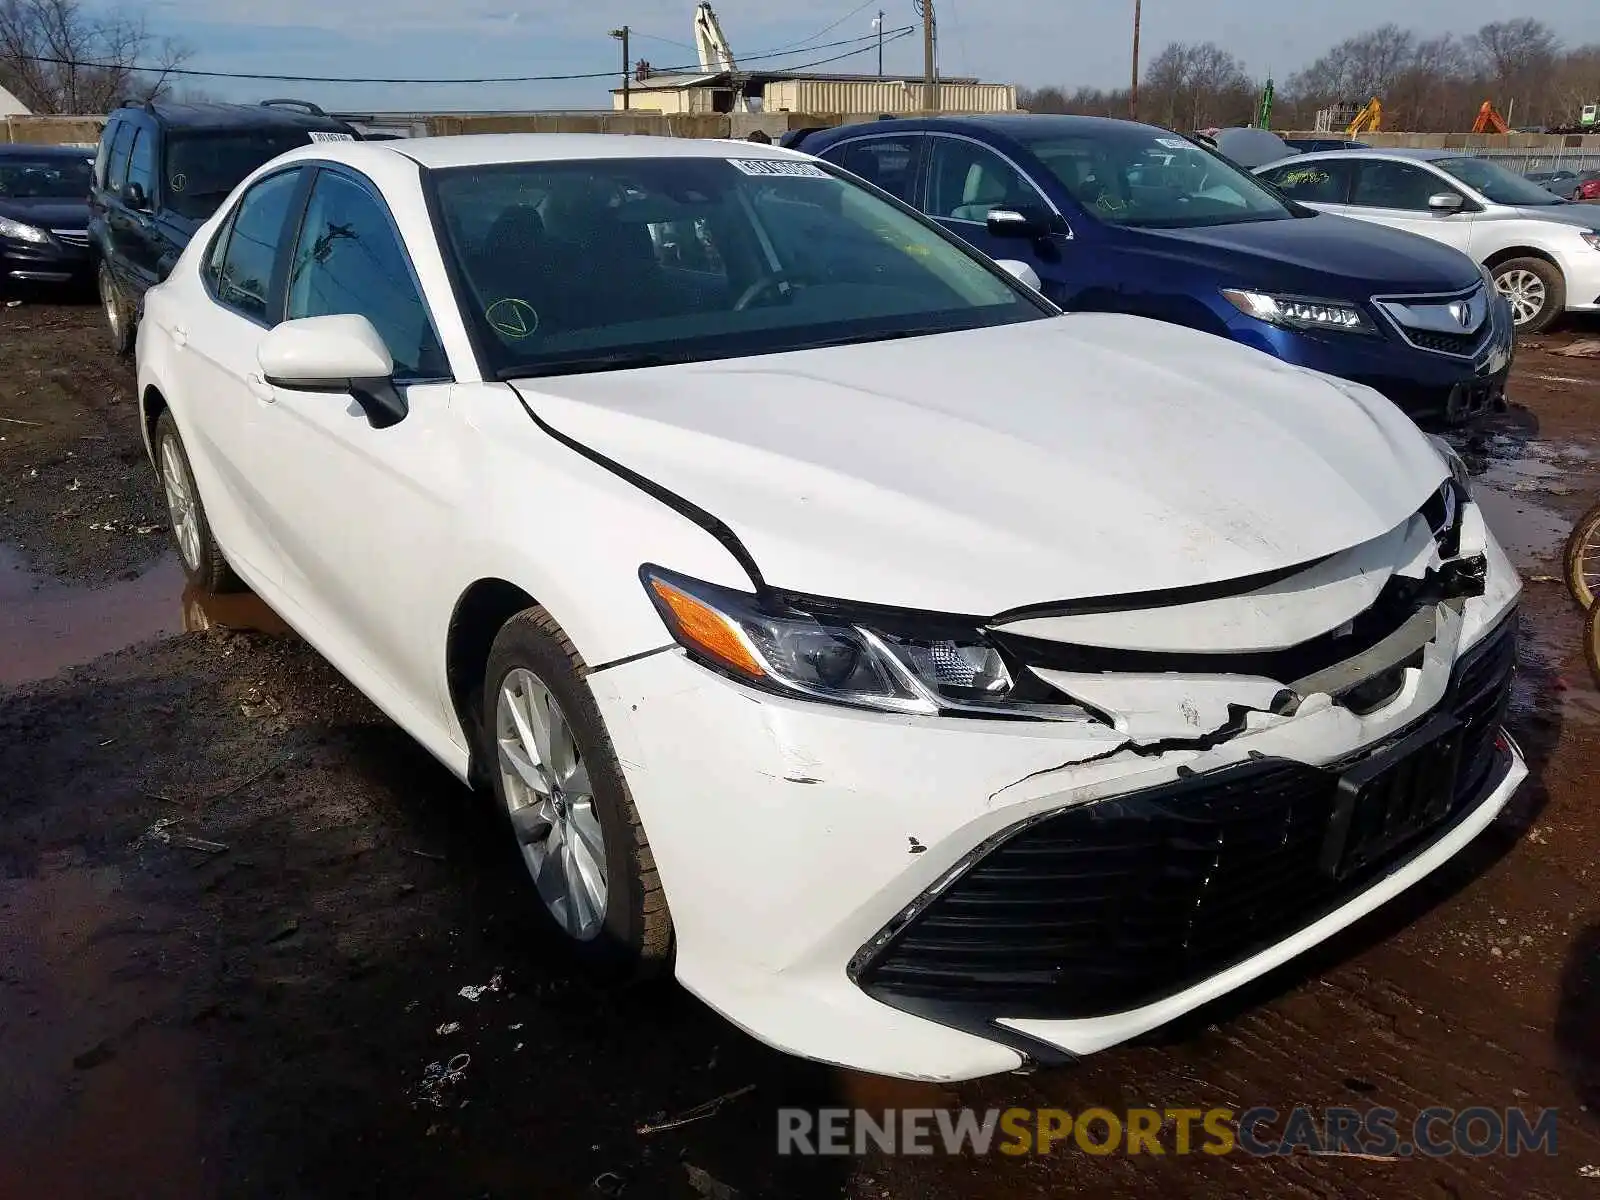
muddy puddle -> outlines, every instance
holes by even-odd
[[[252,593],[209,597],[188,586],[176,555],[166,555],[131,577],[93,588],[63,583],[29,569],[25,558],[13,548],[0,545],[0,685],[11,685],[51,677],[66,668],[139,643],[184,632],[214,628],[253,630],[276,634],[288,633],[287,625]]]
[[[1582,474],[1593,457],[1589,447],[1568,443],[1543,443],[1515,437],[1497,436],[1463,449],[1474,482],[1474,494],[1492,531],[1519,569],[1525,570],[1559,553],[1572,524],[1570,519],[1547,502],[1548,498],[1573,495],[1572,477]]]

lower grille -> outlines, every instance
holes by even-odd
[[[1103,1015],[1154,1002],[1250,956],[1335,909],[1434,840],[1474,805],[1506,759],[1495,743],[1509,693],[1516,648],[1515,613],[1458,663],[1443,711],[1462,723],[1460,767],[1453,802],[1435,823],[1341,879],[1322,869],[1323,847],[1339,789],[1337,773],[1283,760],[1258,761],[1055,814],[1010,832],[907,920],[853,972],[860,987],[887,1004],[927,1011],[932,1007],[976,1017],[1059,1019]]]
[[[1470,358],[1482,345],[1488,336],[1488,328],[1475,334],[1451,334],[1413,329],[1406,329],[1404,333],[1407,339],[1420,348],[1436,352]]]

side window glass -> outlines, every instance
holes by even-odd
[[[288,277],[288,319],[340,314],[365,315],[388,347],[398,378],[438,378],[450,375],[441,346],[409,268],[407,257],[382,206],[364,187],[336,172],[324,171],[316,179]]]
[[[121,127],[119,123],[109,123],[103,130],[97,148],[93,169],[94,187],[105,188],[107,171],[112,146]]]
[[[1429,196],[1449,189],[1447,185],[1422,169],[1403,162],[1373,159],[1362,162],[1351,202],[1357,205],[1427,212]]]
[[[154,155],[155,140],[151,130],[143,129],[138,132],[132,145],[126,175],[126,184],[138,184],[146,198],[153,197],[154,181]]]
[[[1285,165],[1264,174],[1264,178],[1290,198],[1300,202],[1342,204],[1347,202],[1351,172],[1349,163],[1333,161],[1320,161],[1294,165]]]
[[[272,323],[268,313],[268,296],[278,247],[283,237],[290,206],[300,179],[299,170],[290,170],[269,177],[253,186],[242,198],[231,220],[232,226],[220,264],[217,293],[221,302],[252,318]]]
[[[235,215],[231,213],[223,223],[213,240],[201,269],[202,278],[215,296],[219,292],[221,276]]]
[[[877,138],[850,142],[836,150],[825,152],[823,157],[906,202],[915,203],[912,193],[916,174],[917,150],[922,138]]]
[[[127,177],[131,144],[138,128],[130,121],[124,121],[118,128],[110,154],[106,177],[106,185],[108,190],[115,194],[120,194]]]
[[[991,210],[999,208],[1046,207],[1046,202],[1035,186],[998,154],[976,143],[950,137],[935,137],[932,141],[928,214],[940,218],[983,223]]]

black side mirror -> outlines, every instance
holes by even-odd
[[[995,208],[988,213],[985,223],[990,234],[997,237],[1026,238],[1036,239],[1047,236],[1054,231],[1054,224],[1049,214],[1043,210],[1029,206]]]
[[[137,182],[127,182],[123,188],[122,197],[125,203],[132,209],[139,211],[147,210],[149,206],[149,199],[142,185]]]

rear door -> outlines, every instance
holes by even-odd
[[[257,356],[260,342],[281,314],[286,240],[291,237],[303,202],[304,170],[292,167],[266,176],[247,189],[208,246],[201,272],[209,301],[184,308],[171,331],[185,386],[180,423],[208,515],[230,559],[251,582],[280,580],[283,552],[275,537],[274,507],[284,502],[284,470],[272,461],[261,436],[263,415],[275,397],[261,379]]]
[[[1294,201],[1320,211],[1344,214],[1348,207],[1355,180],[1357,163],[1353,160],[1340,158],[1289,162],[1259,173],[1260,178]]]
[[[856,138],[825,148],[819,156],[864,179],[901,200],[914,206],[918,204],[920,175],[927,137],[912,133]]]

